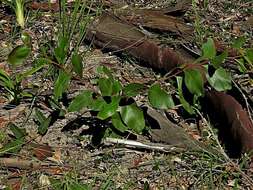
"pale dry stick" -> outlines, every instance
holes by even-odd
[[[3,167],[13,168],[26,169],[38,169],[42,166],[44,165],[45,167],[45,164],[33,161],[20,159],[21,158],[0,158],[0,166]]]
[[[166,152],[177,152],[183,149],[171,145],[167,145],[152,143],[144,143],[136,141],[123,139],[111,138],[106,138],[104,141],[105,144],[119,144],[135,148],[141,148],[151,150]]]
[[[252,179],[239,168],[237,164],[233,162],[225,152],[219,141],[217,137],[214,133],[210,125],[199,111],[199,110],[196,109],[196,111],[200,116],[201,118],[208,128],[216,142],[219,148],[221,153],[225,159],[227,163],[231,164],[241,175],[244,179],[246,179],[249,184],[253,187],[253,179]]]

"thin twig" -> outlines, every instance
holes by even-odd
[[[105,144],[119,144],[134,148],[139,148],[151,150],[166,152],[175,152],[182,151],[182,148],[179,148],[171,145],[167,145],[152,143],[144,143],[136,141],[123,139],[111,138],[106,138],[104,141]]]

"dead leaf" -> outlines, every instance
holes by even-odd
[[[49,157],[52,157],[53,155],[53,150],[50,146],[43,144],[39,144],[31,143],[30,146],[32,147],[32,151],[33,153],[36,157],[37,158],[42,161],[43,160],[44,160]]]
[[[161,142],[179,147],[195,150],[199,150],[199,148],[203,146],[198,142],[189,136],[184,130],[184,129],[168,120],[167,118],[160,113],[150,108],[149,108],[147,112],[148,115],[156,121],[158,122],[160,128],[158,129],[151,129],[150,132],[152,140],[156,142]]]

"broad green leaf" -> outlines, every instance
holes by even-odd
[[[40,124],[41,123],[44,122],[46,118],[46,116],[44,116],[44,115],[40,110],[36,108],[35,110],[35,114],[36,118]]]
[[[60,69],[59,75],[55,83],[54,88],[54,97],[58,100],[67,89],[71,78],[71,76],[67,73],[61,70]]]
[[[24,138],[20,138],[18,139],[12,140],[8,143],[3,146],[0,150],[0,156],[7,154],[9,154],[18,153],[21,148],[24,144]]]
[[[119,106],[119,101],[120,103],[121,97],[119,96],[115,97],[112,97],[112,99],[111,103],[107,104],[104,104],[104,105],[100,111],[99,112],[97,116],[99,119],[104,120],[112,116],[117,110]]]
[[[83,75],[83,62],[82,58],[78,53],[74,53],[72,56],[71,62],[72,62],[74,72],[80,76],[81,78]]]
[[[52,117],[50,117],[52,116],[48,117],[43,121],[45,122],[40,123],[39,127],[38,128],[38,133],[42,135],[46,134],[47,131],[49,126],[50,126],[51,121]]]
[[[183,95],[182,87],[182,83],[183,81],[182,77],[176,77],[177,81],[178,89],[178,93],[180,102],[185,110],[190,114],[194,114],[194,110],[190,104],[186,101]]]
[[[113,83],[112,79],[108,78],[99,78],[98,83],[99,88],[102,95],[103,96],[110,96],[112,95],[113,87]]]
[[[148,92],[148,98],[151,105],[156,108],[163,109],[168,109],[174,107],[174,103],[172,98],[165,90],[161,89],[160,85],[156,84],[155,84],[151,86]]]
[[[20,45],[18,46],[12,50],[10,54],[8,56],[8,62],[13,65],[17,65],[22,64],[24,60],[28,57],[31,51],[31,48],[25,45]]]
[[[211,64],[215,67],[214,68],[218,69],[222,64],[225,60],[227,58],[228,54],[227,50],[224,51],[224,52],[219,55],[218,55],[211,60]]]
[[[216,70],[212,77],[207,76],[207,78],[210,84],[215,90],[220,91],[230,90],[232,88],[231,81],[232,83],[232,79],[230,73],[226,72],[226,70],[222,68],[220,68]]]
[[[246,38],[244,37],[239,37],[234,40],[233,41],[232,47],[238,49],[239,49],[245,44],[246,40]]]
[[[141,133],[145,127],[145,123],[144,116],[143,112],[134,104],[130,104],[132,105],[129,105],[121,107],[120,111],[121,117],[123,121],[127,126],[130,130],[131,129],[137,133]]]
[[[79,111],[86,106],[87,106],[91,105],[93,100],[92,97],[92,92],[90,91],[84,91],[78,95],[73,99],[68,108],[69,113],[70,112]]]
[[[214,42],[211,38],[208,38],[207,42],[202,45],[202,56],[203,58],[212,59],[214,58],[216,54],[216,50]]]
[[[190,92],[198,97],[202,96],[204,93],[204,83],[202,75],[200,71],[195,69],[186,69],[188,70],[184,70],[184,76],[185,74],[184,81],[186,85],[186,86]]]
[[[105,100],[101,97],[96,98],[98,99],[93,100],[92,104],[89,106],[91,110],[92,109],[94,111],[99,111],[107,104]]]
[[[58,63],[63,64],[64,64],[65,59],[67,55],[68,46],[68,42],[69,43],[67,38],[63,36],[60,36],[58,40],[58,44],[54,51],[55,56],[58,62]]]
[[[131,83],[127,85],[126,85],[123,90],[123,92],[126,96],[130,97],[137,96],[141,91],[144,87],[144,86],[143,84],[135,83]]]
[[[122,88],[121,84],[118,80],[114,80],[113,78],[112,92],[112,95],[118,95]]]
[[[128,129],[126,125],[123,123],[119,113],[117,112],[113,115],[112,116],[112,123],[115,128],[121,132],[124,132]]]
[[[22,138],[22,137],[26,136],[26,132],[25,129],[22,129],[18,127],[14,124],[13,123],[9,123],[8,126],[10,130],[11,130],[14,135],[16,139]]]
[[[39,134],[44,135],[46,133],[51,122],[51,118],[52,120],[51,116],[49,117],[44,116],[44,115],[40,110],[36,109],[35,108],[35,113],[36,119],[37,119],[39,123],[38,132]]]

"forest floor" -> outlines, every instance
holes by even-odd
[[[5,92],[0,83],[0,189],[64,189],[68,190],[77,189],[98,189],[102,190],[115,189],[148,189],[152,190],[161,189],[253,189],[253,172],[249,154],[245,154],[238,158],[228,158],[226,150],[217,136],[217,131],[212,125],[208,117],[201,111],[196,115],[183,114],[179,109],[168,109],[165,114],[176,126],[183,129],[189,136],[205,145],[208,149],[199,150],[193,149],[161,151],[150,148],[143,148],[112,143],[109,138],[104,138],[99,144],[101,132],[108,127],[108,123],[93,117],[92,113],[85,111],[81,113],[71,112],[61,116],[50,105],[50,98],[54,92],[54,73],[45,78],[48,68],[39,71],[22,81],[23,92],[33,93],[33,97],[22,98],[18,104],[12,105],[6,97]],[[191,42],[194,51],[200,52],[201,45],[210,37],[222,40],[224,43],[231,44],[236,37],[246,37],[245,47],[253,47],[253,2],[244,0],[234,1],[219,0],[221,1],[208,0],[210,1],[197,1],[184,15],[187,21],[195,30]],[[25,29],[32,38],[32,53],[25,63],[14,68],[7,63],[8,53],[16,46],[22,44],[20,37],[20,29],[17,25],[14,11],[4,3],[0,3],[0,68],[13,76],[33,66],[37,57],[44,51],[50,51],[46,48],[56,40],[58,13],[53,10],[41,10],[37,8],[26,8],[26,24]],[[94,85],[97,75],[97,66],[106,66],[112,71],[113,75],[124,86],[131,82],[147,84],[160,80],[165,75],[146,67],[137,60],[128,55],[114,54],[91,46],[89,42],[84,42],[80,47],[80,52],[85,52],[83,74],[82,80],[73,80],[68,88],[66,100],[70,100],[82,90],[89,89],[98,91]],[[253,101],[253,85],[252,76],[232,70],[232,77],[245,97]],[[134,0],[118,3],[117,9],[127,5],[132,7],[160,9],[170,5],[172,1],[157,0],[151,1]],[[169,34],[151,30],[147,32],[168,46],[176,46],[179,40],[174,41]],[[140,142],[151,143],[149,135],[131,133],[129,139]],[[134,98],[137,104],[143,107],[149,107],[147,92]],[[38,126],[42,126],[50,115],[53,119],[43,135],[38,132]],[[19,144],[14,140],[17,135],[23,134],[22,129],[25,129],[24,143]],[[168,89],[174,92],[173,82],[168,83],[162,80],[163,85]],[[38,108],[42,115],[46,117],[40,124],[38,121]],[[253,109],[249,103],[249,110]],[[106,10],[102,7],[101,12]],[[9,142],[17,143],[13,145]]]

